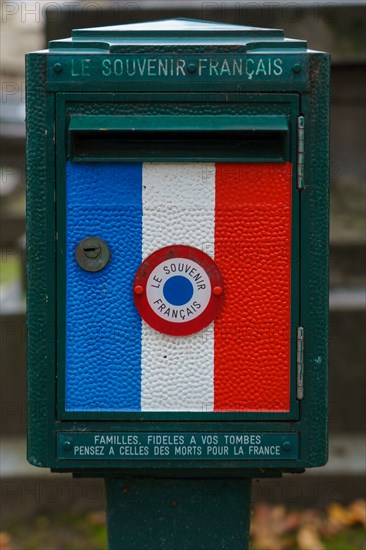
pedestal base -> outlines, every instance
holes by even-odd
[[[109,550],[216,550],[220,549],[237,550],[247,550],[249,534],[251,479],[124,479],[106,478],[107,524]]]

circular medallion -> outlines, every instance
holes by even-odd
[[[142,318],[154,329],[169,335],[188,335],[200,331],[214,320],[220,310],[223,300],[223,279],[218,267],[208,255],[198,249],[183,245],[171,245],[158,250],[149,256],[141,265],[136,274],[134,282],[134,298],[136,307]]]

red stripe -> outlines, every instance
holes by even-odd
[[[251,411],[289,411],[290,403],[290,299],[291,235],[291,163],[248,164],[244,163],[217,163],[216,171],[215,260],[223,275],[225,287],[225,296],[223,309],[215,323],[214,410]]]

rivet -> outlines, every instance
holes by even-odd
[[[293,72],[297,74],[301,72],[302,70],[302,68],[300,64],[297,63],[293,65],[292,70]]]
[[[61,63],[55,63],[53,66],[53,71],[56,73],[61,73],[63,71],[63,67]]]
[[[215,286],[213,289],[213,294],[216,296],[218,296],[222,295],[223,291],[223,288],[219,286]]]
[[[292,446],[290,441],[287,440],[282,443],[283,450],[287,451],[291,450]]]
[[[135,294],[139,295],[143,294],[144,290],[143,286],[139,285],[136,285],[134,288],[134,290]]]
[[[63,443],[63,448],[65,451],[69,451],[72,447],[72,443],[68,440]]]
[[[189,63],[187,67],[188,72],[192,73],[196,72],[197,68],[196,64],[194,63]]]

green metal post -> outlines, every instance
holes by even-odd
[[[141,478],[125,479],[105,478],[106,494],[108,541],[109,550],[197,550],[201,549],[210,550],[226,549],[231,550],[248,550],[249,543],[251,479],[171,479]]]

